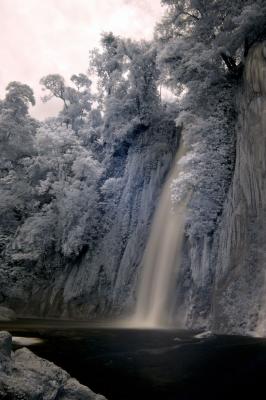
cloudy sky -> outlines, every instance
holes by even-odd
[[[55,100],[43,105],[39,98],[42,94],[39,83],[41,77],[50,73],[59,73],[68,79],[73,73],[86,72],[88,65],[88,55],[90,50],[99,44],[99,39],[101,31],[112,31],[116,34],[134,38],[151,38],[155,22],[162,16],[162,9],[160,5],[160,0],[0,0],[0,24],[1,28],[0,43],[0,97],[4,96],[5,88],[10,81],[15,80],[29,84],[35,91],[37,106],[31,111],[34,116],[41,119],[54,114],[58,111],[58,104]]]

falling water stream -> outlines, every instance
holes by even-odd
[[[149,238],[142,262],[142,272],[140,278],[137,294],[137,302],[135,312],[130,322],[133,326],[153,328],[167,326],[171,323],[171,313],[174,296],[173,292],[176,282],[180,259],[179,254],[180,254],[183,238],[186,205],[185,201],[177,207],[173,208],[171,197],[171,183],[177,177],[180,172],[178,162],[185,152],[183,144],[181,144],[174,161],[163,188],[154,217]]]

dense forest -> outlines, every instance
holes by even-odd
[[[190,192],[185,229],[184,258],[176,301],[188,310],[186,317],[186,324],[205,324],[211,309],[216,269],[217,247],[208,265],[199,271],[199,258],[205,257],[207,249],[212,248],[220,229],[225,204],[235,167],[236,149],[236,124],[240,109],[236,99],[241,90],[246,59],[252,47],[266,39],[266,5],[264,0],[161,0],[166,12],[156,27],[153,41],[139,41],[118,37],[108,32],[101,35],[101,47],[91,51],[87,70],[67,78],[53,73],[39,79],[44,91],[43,102],[55,97],[62,101],[62,109],[56,118],[50,118],[43,122],[35,120],[29,115],[29,108],[35,104],[34,92],[26,83],[10,82],[6,89],[6,96],[0,102],[0,249],[1,253],[0,282],[0,301],[24,315],[55,315],[84,318],[93,315],[120,314],[133,308],[135,301],[135,290],[142,256],[149,232],[152,217],[161,188],[178,148],[181,134],[187,152],[180,162],[183,170],[172,184],[172,200],[175,208]]]

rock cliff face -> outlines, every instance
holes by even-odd
[[[230,192],[224,210],[218,241],[218,250],[216,263],[215,286],[213,301],[213,319],[214,329],[223,332],[244,333],[264,330],[261,324],[265,310],[266,291],[265,278],[266,252],[265,228],[266,206],[266,101],[266,41],[251,47],[246,61],[243,79],[243,87],[239,97],[239,116],[237,130],[236,159],[235,170]]]
[[[129,312],[135,302],[134,296],[137,272],[144,251],[153,212],[163,182],[174,157],[179,137],[178,129],[171,123],[160,122],[156,129],[146,131],[129,150],[124,171],[121,173],[120,183],[123,189],[121,195],[117,200],[115,213],[110,213],[109,217],[113,220],[110,229],[100,242],[94,255],[86,255],[80,266],[72,267],[64,285],[64,310],[63,315],[78,315],[82,317],[90,315],[118,315],[125,310]],[[154,143],[154,133],[159,141]]]
[[[199,238],[187,237],[184,242],[182,267],[179,277],[176,308],[179,319],[188,327],[209,327],[218,333],[265,334],[263,323],[265,316],[266,285],[265,276],[266,251],[265,228],[266,206],[266,101],[266,42],[261,42],[251,48],[245,62],[245,67],[237,98],[238,117],[236,127],[236,148],[234,173],[220,220],[215,231]]]
[[[107,172],[98,190],[104,195],[103,217],[108,225],[93,252],[86,251],[74,262],[63,264],[55,258],[46,261],[48,270],[52,271],[50,279],[31,284],[30,280],[20,272],[15,274],[22,279],[17,279],[13,286],[12,294],[5,303],[17,311],[19,315],[52,316],[59,316],[63,318],[73,318],[86,319],[90,317],[122,314],[123,310],[129,312],[135,302],[134,296],[137,273],[137,268],[140,264],[150,227],[151,219],[161,188],[176,152],[180,135],[179,129],[175,125],[173,118],[168,118],[159,115],[148,127],[142,127],[133,136],[130,143],[126,142],[119,143],[114,149]],[[108,192],[108,185],[114,185],[117,195],[109,197]],[[57,263],[59,268],[57,273]]]

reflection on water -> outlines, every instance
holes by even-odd
[[[243,337],[225,336],[195,337],[196,332],[189,332],[174,330],[139,330],[113,329],[109,326],[104,329],[100,325],[89,327],[88,323],[77,322],[34,320],[20,320],[16,322],[0,323],[0,330],[7,329],[17,336],[45,339],[42,343],[33,343],[30,348],[38,355],[52,361],[66,370],[73,376],[96,392],[104,394],[109,400],[196,400],[201,399],[208,400],[257,398],[264,387],[266,364],[266,340]],[[20,347],[19,343],[15,343],[14,348]]]
[[[21,346],[31,346],[37,344],[43,343],[43,339],[39,338],[31,337],[12,336],[12,342],[14,345]]]

